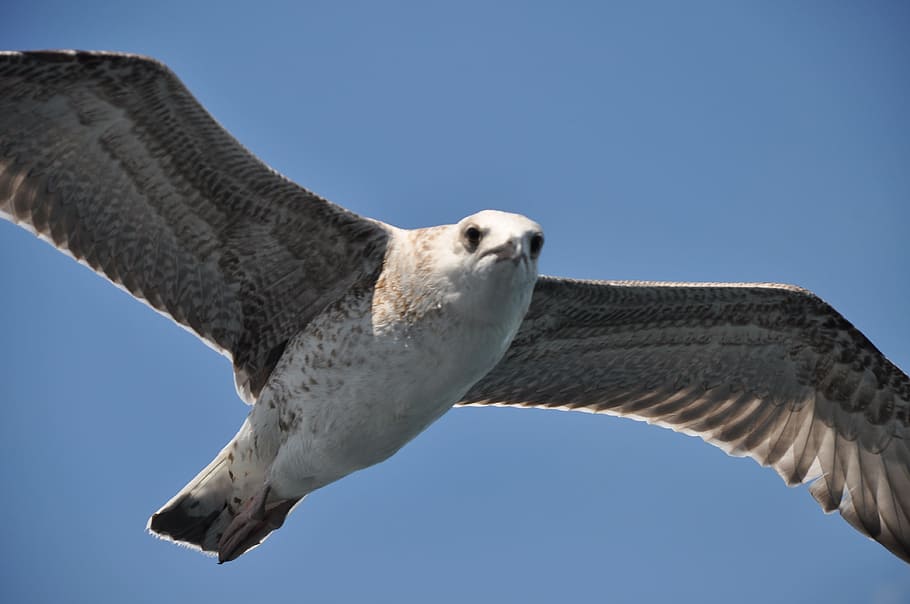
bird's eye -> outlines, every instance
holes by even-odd
[[[543,234],[537,233],[531,237],[530,242],[530,254],[531,258],[537,258],[539,255],[543,245],[544,241]]]
[[[466,246],[470,252],[476,250],[482,238],[482,232],[475,226],[471,225],[466,228],[464,232],[464,237]]]

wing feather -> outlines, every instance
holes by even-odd
[[[357,216],[301,188],[269,168],[235,141],[198,103],[168,68],[152,59],[132,55],[68,51],[0,52],[0,215],[27,228],[188,328],[233,360],[239,392],[252,403],[277,360],[274,353],[315,315],[355,285],[373,278],[380,267],[388,235],[383,224]]]
[[[910,563],[910,380],[834,309],[809,292],[796,287],[771,284],[685,284],[633,282],[587,282],[541,277],[522,327],[500,364],[468,392],[461,405],[508,405],[582,410],[631,417],[700,437],[734,455],[744,455],[775,469],[789,486],[815,480],[809,490],[826,512],[838,510],[849,523]]]

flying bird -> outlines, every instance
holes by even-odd
[[[100,51],[0,52],[0,215],[36,234],[192,332],[232,361],[238,395],[253,407],[239,431],[206,468],[149,519],[153,534],[232,560],[261,543],[308,494],[351,473],[387,459],[455,405],[512,406],[576,410],[630,417],[699,437],[733,455],[746,456],[777,471],[789,486],[811,482],[810,492],[826,513],[837,510],[855,528],[910,563],[910,379],[832,307],[807,290],[781,284],[585,281],[537,275],[544,238],[541,226],[524,216],[485,209],[452,225],[406,230],[354,214],[289,181],[253,156],[216,122],[164,64],[145,57]]]

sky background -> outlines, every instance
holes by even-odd
[[[32,2],[6,3],[0,23],[0,45],[9,49],[74,48],[121,50],[151,55],[167,63],[226,128],[270,165],[307,187],[361,214],[407,228],[452,222],[486,207],[520,212],[542,223],[546,233],[541,272],[578,278],[789,282],[810,288],[839,309],[900,367],[910,370],[910,5],[904,2],[354,3]],[[910,569],[834,515],[825,516],[805,489],[787,489],[775,473],[691,438],[627,420],[570,413],[505,409],[455,409],[390,460],[321,490],[307,499],[265,546],[228,565],[154,539],[143,531],[147,518],[201,469],[233,435],[248,411],[235,394],[229,363],[185,332],[24,231],[3,222],[0,226],[1,347],[0,500],[0,602],[492,601],[909,602]]]

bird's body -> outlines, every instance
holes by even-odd
[[[290,342],[250,419],[255,427],[262,422],[299,435],[297,444],[280,454],[272,471],[273,487],[291,497],[312,490],[311,479],[319,486],[387,458],[457,403],[474,383],[487,374],[506,352],[528,307],[537,271],[523,264],[520,278],[509,280],[509,287],[465,291],[455,287],[444,271],[432,272],[441,279],[423,278],[413,285],[392,282],[413,271],[396,267],[398,254],[407,259],[420,258],[415,245],[391,246],[393,254],[372,290],[356,291],[323,313]],[[531,222],[514,216],[498,215],[518,223],[517,233],[536,228]],[[501,263],[494,268],[505,273],[517,268],[513,263]],[[302,478],[295,484],[278,477],[296,474]],[[411,233],[399,232],[405,244],[410,243]],[[421,300],[415,308],[410,302]]]
[[[455,404],[560,408],[631,417],[697,436],[732,453],[774,468],[790,486],[812,481],[811,493],[826,512],[838,510],[851,525],[910,562],[910,379],[835,310],[808,291],[788,285],[587,281],[537,276],[537,259],[543,240],[539,225],[519,215],[484,210],[455,224],[407,231],[353,214],[292,183],[262,164],[217,124],[165,66],[142,56],[63,51],[0,54],[0,215],[27,228],[181,324],[232,361],[238,394],[254,408],[236,436],[217,458],[149,520],[153,533],[232,559],[260,543],[307,494],[350,473],[386,459]]]
[[[392,228],[382,271],[370,287],[354,288],[314,318],[304,329],[289,340],[241,430],[216,460],[149,521],[151,529],[162,535],[201,546],[228,561],[262,541],[262,534],[244,545],[223,546],[224,534],[234,522],[249,523],[242,511],[253,502],[285,514],[305,495],[353,472],[385,460],[461,400],[467,390],[491,370],[505,353],[525,315],[537,276],[535,259],[529,255],[530,238],[540,232],[539,226],[524,217],[487,210],[464,220],[463,224],[408,231]],[[483,242],[469,255],[460,242],[465,227],[483,231]]]

